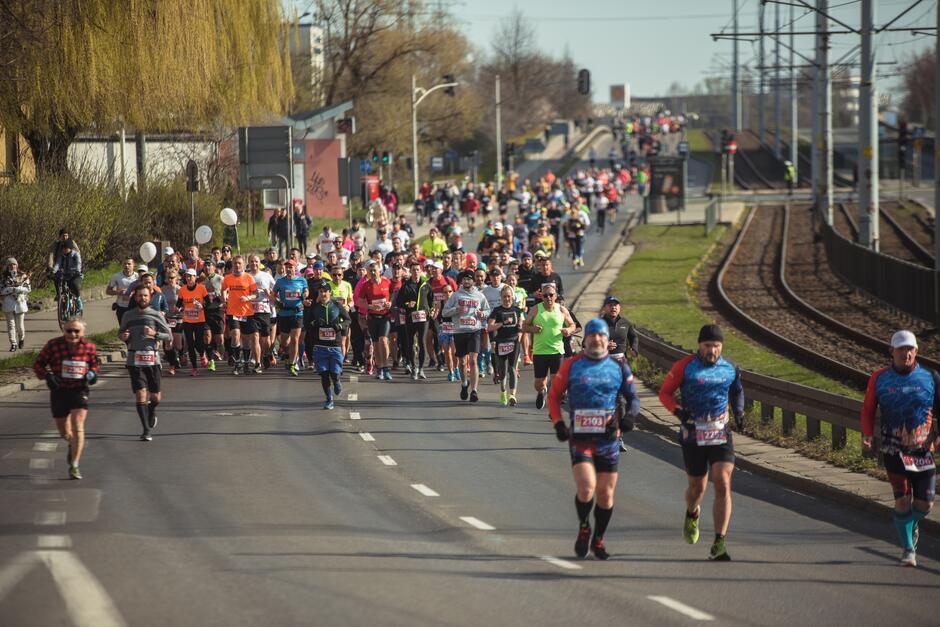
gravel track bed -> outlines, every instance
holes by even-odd
[[[887,357],[857,344],[842,335],[792,309],[777,284],[775,278],[780,251],[784,218],[783,207],[762,206],[757,208],[749,229],[743,239],[734,262],[726,273],[724,287],[728,296],[739,308],[770,330],[819,354],[828,356],[863,371],[871,371],[886,364]],[[800,359],[806,366],[819,370],[819,364]],[[811,256],[804,264],[816,265],[819,259]],[[794,267],[787,279],[792,282],[798,271]]]

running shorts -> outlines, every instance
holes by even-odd
[[[619,441],[615,438],[607,438],[577,439],[573,437],[569,440],[569,449],[572,465],[583,463],[592,463],[597,472],[617,472],[620,454]]]
[[[51,391],[50,398],[51,411],[54,418],[62,418],[68,416],[72,409],[87,409],[89,396],[87,387],[69,388],[61,387]]]
[[[549,373],[556,374],[560,369],[562,358],[562,354],[546,355],[533,355],[534,377],[538,379],[547,377]]]
[[[343,354],[340,347],[334,347],[315,345],[313,352],[313,358],[314,364],[318,373],[329,372],[337,374],[341,374],[343,369]]]
[[[223,317],[220,310],[211,311],[206,309],[205,313],[206,325],[207,327],[213,335],[221,335],[224,330],[224,324]]]
[[[480,352],[480,331],[464,332],[452,334],[457,357],[462,357]]]
[[[936,468],[918,471],[911,471],[906,468],[900,453],[885,453],[883,456],[884,466],[893,490],[895,500],[910,495],[915,499],[930,502],[934,500],[936,489]],[[933,462],[933,453],[926,453],[923,455],[929,455]]]
[[[387,316],[378,316],[368,315],[368,333],[371,340],[375,341],[382,337],[386,337],[390,334],[391,322]]]
[[[719,445],[700,446],[693,442],[681,444],[684,462],[687,474],[694,477],[700,477],[706,475],[712,464],[720,462],[728,462],[733,464],[735,460],[733,442],[729,433],[727,442]]]
[[[294,329],[301,329],[303,325],[303,320],[302,316],[290,316],[278,316],[277,321],[277,332],[285,334]]]
[[[242,323],[242,332],[245,334],[253,334],[258,333],[264,336],[270,335],[271,326],[270,317],[270,313],[262,312],[258,312],[249,317],[245,323]]]
[[[161,366],[147,366],[143,367],[131,366],[126,366],[129,372],[131,385],[132,389],[135,393],[145,388],[151,393],[156,393],[160,392],[161,380]]]

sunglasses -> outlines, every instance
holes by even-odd
[[[64,332],[66,333],[73,334],[77,334],[81,333],[81,329],[65,329]]]
[[[543,293],[543,297],[556,297],[556,294],[554,293]]]

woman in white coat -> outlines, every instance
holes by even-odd
[[[31,291],[30,274],[18,272],[18,261],[12,257],[5,260],[3,271],[0,275],[0,297],[2,297],[3,310],[10,340],[10,353],[25,347],[25,315],[28,309],[27,296]]]

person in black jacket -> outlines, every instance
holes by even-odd
[[[306,211],[306,205],[295,204],[293,208],[294,234],[297,240],[297,244],[302,253],[306,255],[307,247],[307,243],[309,231],[312,221]]]
[[[394,299],[393,306],[405,317],[403,351],[405,360],[411,367],[411,379],[415,380],[427,378],[423,370],[426,352],[424,339],[433,304],[433,297],[427,277],[423,275],[420,263],[414,263],[409,268],[410,274],[408,278],[404,279]],[[416,361],[415,354],[415,344],[416,340],[418,345],[418,355]]]
[[[616,296],[607,296],[604,301],[602,311],[602,318],[608,325],[610,334],[609,335],[608,349],[610,357],[618,361],[625,361],[628,357],[635,357],[638,353],[638,337],[634,325],[628,320],[620,316],[621,302]],[[619,443],[621,452],[628,451],[621,436]],[[622,413],[626,409],[620,404],[617,409]]]

